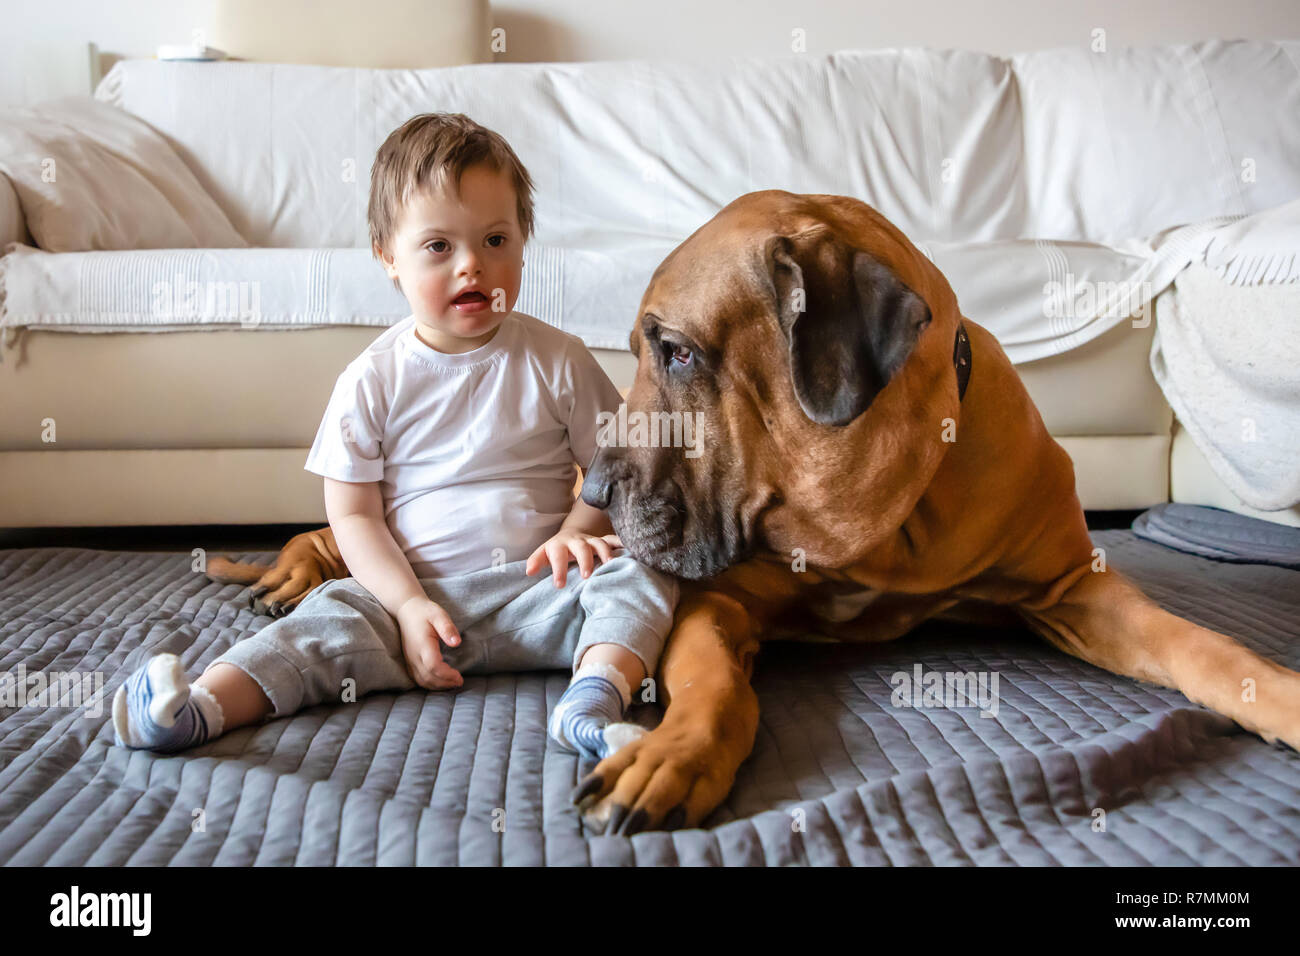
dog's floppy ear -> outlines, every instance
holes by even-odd
[[[844,426],[863,413],[911,354],[919,335],[932,318],[927,304],[880,261],[842,241],[829,228],[820,228],[795,237],[773,236],[765,244],[765,258],[775,292],[779,322],[788,340],[792,376],[797,400],[810,419],[821,424]]]

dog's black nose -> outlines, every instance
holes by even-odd
[[[581,497],[584,502],[593,507],[603,510],[609,509],[615,483],[612,477],[612,456],[607,448],[598,448],[590,466],[584,475]]]

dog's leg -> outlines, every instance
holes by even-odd
[[[1176,689],[1191,700],[1206,705],[1271,742],[1279,739],[1300,750],[1300,675],[1254,653],[1229,636],[1199,626],[1163,610],[1120,573],[1108,570],[1084,573],[1050,607],[1018,607],[1031,627],[1060,649],[1110,671]]]
[[[660,664],[659,700],[667,706],[661,726],[604,759],[579,785],[573,797],[585,808],[588,824],[605,832],[629,835],[646,828],[696,826],[723,801],[732,786],[737,769],[752,750],[758,724],[758,700],[750,684],[753,659],[758,650],[757,623],[741,602],[717,591],[684,590]]]
[[[289,613],[315,588],[327,580],[350,576],[338,549],[332,529],[328,527],[295,535],[280,552],[271,567],[238,563],[219,557],[209,558],[204,572],[212,580],[224,583],[252,584],[249,604],[256,613],[266,613],[278,617]]]
[[[942,595],[920,595],[888,593],[879,596],[857,617],[839,624],[816,624],[820,633],[844,642],[861,643],[880,643],[893,641],[904,636],[930,618],[951,616],[951,609],[959,603],[959,599]],[[798,627],[801,613],[805,630],[810,626],[805,610],[795,607],[790,626]]]

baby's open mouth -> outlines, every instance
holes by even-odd
[[[476,291],[468,291],[456,297],[453,301],[454,304],[461,304],[473,302],[482,302],[486,301],[486,297],[482,292]]]

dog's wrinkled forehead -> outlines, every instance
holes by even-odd
[[[747,194],[731,202],[681,244],[655,269],[638,314],[652,313],[666,325],[706,340],[726,333],[728,313],[752,314],[753,306],[770,298],[770,266],[767,260],[768,243],[774,236],[795,236],[826,228],[833,229],[860,250],[867,252],[925,299],[933,286],[932,267],[898,229],[876,211],[862,203],[838,197],[799,195],[773,189]],[[632,335],[635,350],[637,330]]]
[[[765,240],[790,223],[792,209],[785,203],[752,201],[765,194],[749,194],[727,205],[674,249],[655,269],[642,300],[638,318],[651,315],[661,324],[697,339],[702,346],[712,344],[729,329],[728,314],[741,316],[752,312],[754,301],[770,289],[759,275]],[[632,332],[632,349],[636,351],[641,322]]]
[[[720,231],[702,229],[691,236],[666,257],[653,274],[642,299],[630,340],[631,351],[638,352],[643,330],[650,324],[679,332],[703,347],[714,346],[726,323],[722,319],[726,312],[737,305],[734,296],[737,237]]]

